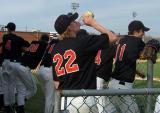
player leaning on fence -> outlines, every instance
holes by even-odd
[[[112,42],[116,39],[116,36],[109,31],[98,23],[97,24],[96,20],[91,17],[87,16],[83,16],[83,18],[84,24],[94,28],[102,34],[98,35],[87,35],[79,38],[75,35],[79,32],[80,28],[80,23],[76,21],[75,21],[78,17],[77,13],[73,14],[67,15],[61,15],[57,18],[54,26],[56,30],[60,35],[60,41],[55,47],[53,50],[53,78],[55,81],[59,81],[59,84],[58,89],[62,89],[62,90],[66,89],[70,90],[83,89],[96,89],[96,71],[94,62],[95,58],[96,55],[99,49],[102,49],[108,47],[109,43],[109,41]],[[78,97],[76,98],[68,98],[67,103],[69,105],[67,108],[70,112],[71,113],[78,113],[76,112],[85,113],[90,113],[88,112],[97,113],[97,109],[96,105],[94,101],[93,97],[88,97],[83,99],[83,97]],[[89,104],[87,106],[84,102],[84,101]],[[80,105],[85,104],[82,106]],[[64,104],[63,102],[62,105]]]
[[[149,28],[145,27],[141,21],[134,20],[136,21],[133,21],[129,24],[128,29],[129,30],[128,35],[124,36],[124,38],[120,39],[119,43],[117,47],[115,59],[115,68],[113,72],[112,77],[108,85],[109,89],[130,89],[132,88],[134,79],[135,79],[136,63],[137,58],[139,58],[139,54],[142,49],[143,49],[145,45],[143,41],[142,42],[142,38],[146,31],[149,31]],[[111,98],[108,98],[108,100],[106,104],[106,111],[109,113],[115,112],[118,109],[116,109],[118,106],[122,113],[139,113],[138,105],[137,105],[133,96],[125,96],[121,97],[117,96],[115,96]]]

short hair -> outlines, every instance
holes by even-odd
[[[46,34],[42,34],[40,40],[47,41],[49,41],[49,36]]]

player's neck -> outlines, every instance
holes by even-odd
[[[76,37],[76,33],[74,32],[70,32],[69,35],[70,38],[75,38]]]
[[[14,31],[9,31],[6,33],[10,34],[14,34],[16,32]]]

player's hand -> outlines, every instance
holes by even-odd
[[[81,18],[83,21],[85,25],[89,26],[93,26],[96,22],[96,20],[90,16],[85,16],[84,14]]]

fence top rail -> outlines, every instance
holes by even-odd
[[[79,90],[58,90],[58,92],[59,92],[61,96],[68,97],[84,96],[107,96],[122,95],[143,95],[156,94],[160,94],[160,88],[145,88],[137,89],[133,88],[135,89],[110,89],[94,90],[89,89],[87,90],[83,89]]]

